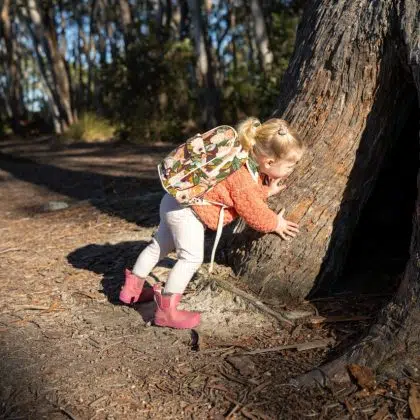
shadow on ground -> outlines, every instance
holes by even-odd
[[[155,226],[158,221],[158,209],[160,198],[163,193],[157,174],[154,163],[144,167],[135,168],[135,172],[139,176],[125,175],[114,175],[95,172],[98,165],[86,163],[77,166],[87,169],[80,170],[66,168],[45,162],[46,158],[54,158],[53,152],[50,157],[45,149],[35,150],[30,153],[30,158],[18,155],[20,149],[25,150],[25,144],[14,148],[12,153],[5,153],[0,150],[0,168],[19,180],[25,181],[69,197],[66,202],[71,205],[86,200],[103,212],[117,216],[130,222],[134,222],[145,227]],[[127,165],[123,161],[120,165],[106,162],[107,157],[120,153],[124,156],[136,154],[146,156],[152,156],[152,161],[158,161],[160,156],[170,150],[170,146],[143,146],[126,150],[118,148],[114,145],[104,145],[99,148],[88,145],[78,146],[76,155],[94,157],[106,160],[100,166],[109,172],[116,169],[120,172],[133,173],[133,167],[127,169]],[[21,208],[21,212],[31,214],[44,211],[42,208]],[[0,142],[1,150],[8,150],[6,146],[10,146],[11,142]],[[34,160],[43,155],[44,162],[39,162]],[[0,182],[9,180],[5,177]],[[136,162],[130,162],[131,167]]]

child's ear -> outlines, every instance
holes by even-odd
[[[274,161],[274,160],[269,158],[267,159],[266,159],[265,163],[265,167],[268,169],[269,168],[273,165]]]

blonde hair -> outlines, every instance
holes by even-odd
[[[280,159],[284,158],[294,151],[303,151],[305,148],[304,143],[296,132],[285,120],[277,118],[270,119],[262,123],[255,117],[250,117],[239,124],[237,128],[239,139],[244,150],[248,151],[252,154],[257,155],[262,155],[276,159]]]

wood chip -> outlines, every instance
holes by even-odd
[[[420,419],[420,387],[412,383],[410,387],[410,392],[408,401],[411,412],[414,419]]]
[[[226,358],[226,361],[234,367],[243,376],[253,377],[257,375],[258,375],[258,371],[255,365],[251,359],[250,357],[244,356],[230,356]]]
[[[376,386],[376,380],[373,371],[368,367],[355,364],[351,364],[347,366],[350,373],[352,377],[356,380],[358,385],[363,389],[373,390]]]
[[[383,420],[390,414],[388,409],[388,405],[387,404],[383,404],[379,409],[371,418],[371,420]]]

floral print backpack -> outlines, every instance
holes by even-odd
[[[212,129],[203,134],[198,134],[188,140],[169,154],[158,166],[159,175],[164,189],[177,200],[180,204],[191,205],[203,204],[203,195],[221,181],[237,170],[247,161],[248,153],[243,151],[235,129],[227,125],[223,125]]]
[[[181,204],[188,205],[206,205],[211,204],[220,205],[221,208],[215,242],[211,257],[210,272],[212,272],[215,253],[223,228],[224,212],[225,205],[203,199],[204,194],[231,174],[241,168],[245,163],[255,180],[257,170],[248,158],[248,153],[242,149],[236,130],[229,126],[223,125],[214,128],[203,134],[198,134],[191,138],[171,152],[158,166],[159,175],[163,188]]]

